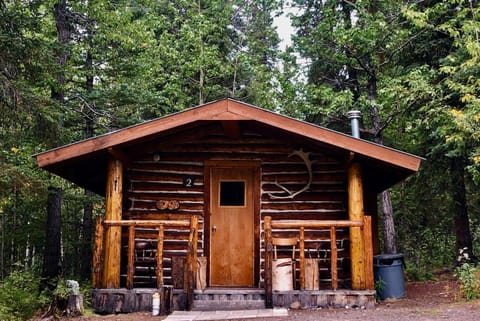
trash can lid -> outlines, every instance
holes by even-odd
[[[383,260],[390,260],[403,259],[404,255],[405,254],[399,253],[397,254],[384,254],[376,255],[375,254],[374,259]]]

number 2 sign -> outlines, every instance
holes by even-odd
[[[183,179],[183,186],[188,187],[193,187],[194,185],[195,177],[191,176],[184,176]]]

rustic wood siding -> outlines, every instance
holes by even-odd
[[[124,217],[134,219],[189,219],[193,215],[200,216],[199,247],[199,255],[203,255],[203,161],[199,160],[193,161],[181,158],[174,155],[162,153],[161,157],[158,161],[153,154],[148,154],[138,158],[128,169],[126,174],[127,180],[125,187],[125,206]],[[164,250],[163,254],[164,280],[165,284],[172,284],[172,257],[178,256],[185,257],[189,234],[189,229],[165,228],[164,233]],[[154,271],[146,264],[139,263],[135,269],[135,285],[152,283],[152,275]],[[156,239],[158,234],[154,229],[136,229],[136,242],[148,241],[152,243],[152,249],[156,248]],[[160,210],[157,206],[157,201],[178,201],[180,205],[178,209],[168,210],[170,209]],[[194,178],[194,184],[190,187],[183,187],[183,177],[187,175]]]
[[[203,133],[203,137],[186,139],[178,143],[138,156],[126,172],[124,208],[124,217],[139,219],[187,219],[193,215],[199,215],[201,228],[199,233],[198,255],[208,255],[205,251],[204,216],[204,160],[255,160],[261,162],[261,201],[259,221],[261,241],[263,238],[262,224],[264,216],[269,215],[273,220],[280,219],[347,219],[346,200],[346,171],[343,163],[327,153],[312,146],[285,143],[289,140],[282,137],[274,138],[265,137],[254,131],[244,132],[241,138],[230,138],[223,135],[223,129],[219,126],[207,134]],[[172,256],[184,256],[188,235],[188,231],[166,229],[164,248],[164,278],[166,284],[172,284]],[[305,246],[312,257],[320,257],[325,263],[322,269],[327,269],[329,253],[329,231],[305,230]],[[273,199],[267,194],[279,190],[274,181],[293,191],[301,189],[308,182],[308,173],[304,162],[297,156],[288,157],[293,151],[301,149],[311,153],[313,180],[309,190],[300,194],[293,199]],[[339,268],[348,260],[348,229],[338,229],[337,238],[339,253]],[[180,205],[177,210],[159,210],[156,205],[161,200],[178,201]],[[155,239],[155,231],[145,229],[136,233],[146,240]],[[191,188],[183,186],[183,178],[187,176],[195,178],[194,184]],[[262,272],[257,271],[262,281],[263,265],[263,242],[260,246],[260,264]],[[340,271],[339,278],[349,279],[347,268],[344,273]],[[299,231],[288,231],[283,234],[294,235]]]
[[[280,190],[275,181],[291,191],[300,190],[308,180],[305,163],[297,156],[286,157],[286,154],[271,155],[262,162],[262,203],[261,216],[263,221],[264,216],[271,216],[272,220],[285,219],[320,219],[331,220],[348,219],[346,204],[347,195],[346,190],[346,170],[341,162],[323,153],[304,147],[304,152],[311,152],[310,158],[312,162],[313,180],[309,190],[298,195],[292,199],[277,199],[270,197],[269,193]],[[318,230],[305,229],[305,242],[306,258],[320,258],[320,280],[327,285],[330,281],[330,229]],[[342,285],[349,280],[349,245],[348,240],[349,234],[347,228],[338,228],[337,233],[339,279]],[[290,230],[284,231],[272,230],[273,237],[299,237],[299,230]],[[279,257],[287,257],[291,255],[288,249],[283,249],[278,252]],[[264,266],[263,242],[261,248],[262,267]],[[297,245],[297,258],[299,257]]]

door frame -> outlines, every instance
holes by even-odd
[[[210,221],[211,211],[210,207],[211,195],[211,170],[214,168],[249,168],[253,170],[253,204],[254,244],[254,258],[253,263],[254,273],[254,287],[258,287],[260,280],[260,206],[261,200],[260,183],[261,161],[223,160],[206,160],[204,163],[204,255],[209,256],[208,262],[212,259],[210,251],[210,242],[211,226]],[[207,264],[207,271],[206,275],[207,279],[207,285],[210,286],[210,264]]]

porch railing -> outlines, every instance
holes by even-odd
[[[264,217],[265,268],[265,278],[264,282],[265,286],[266,302],[266,307],[271,307],[273,302],[272,279],[273,254],[272,253],[273,248],[272,239],[272,229],[279,230],[285,229],[298,231],[299,249],[299,276],[300,290],[305,290],[305,229],[326,229],[330,231],[330,247],[331,253],[330,262],[331,286],[334,291],[338,288],[337,259],[337,255],[336,228],[343,228],[360,227],[363,229],[366,267],[365,276],[366,289],[373,289],[373,252],[372,247],[371,216],[365,216],[363,221],[341,220],[274,220],[269,216]]]
[[[167,227],[181,227],[189,229],[189,235],[186,252],[186,276],[184,286],[189,302],[193,299],[194,280],[196,272],[197,266],[198,220],[198,216],[192,216],[190,220],[104,220],[100,217],[97,217],[93,258],[93,288],[101,288],[103,284],[103,270],[111,268],[107,266],[102,266],[102,257],[104,250],[104,233],[106,229],[113,227],[128,227],[127,266],[126,288],[132,289],[133,285],[135,266],[135,248],[136,228],[154,228],[158,230],[156,264],[156,287],[160,289],[163,285],[163,255],[164,229]]]

